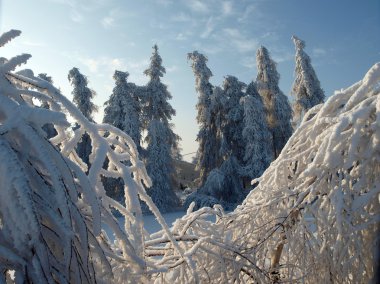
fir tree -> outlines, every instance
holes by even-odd
[[[225,155],[223,152],[222,145],[223,137],[224,139],[223,129],[225,122],[225,109],[227,97],[225,95],[223,89],[217,86],[213,90],[213,92],[210,98],[210,125],[211,133],[215,134],[214,144],[215,149],[214,153],[215,157],[209,157],[212,158],[215,164],[215,167],[219,167],[222,163]]]
[[[48,123],[41,128],[46,132],[46,136],[48,140],[49,139],[57,135],[57,132],[53,125],[54,124]],[[52,84],[53,84],[53,81],[51,76],[49,76],[45,73],[41,73],[37,75],[39,76],[38,77]],[[45,100],[41,105],[42,108],[48,109],[50,108],[48,103]]]
[[[197,140],[199,144],[198,153],[198,159],[197,168],[200,173],[200,185],[204,184],[210,171],[218,166],[219,156],[219,151],[217,133],[216,129],[212,127],[212,121],[211,123],[212,115],[210,110],[211,98],[213,91],[213,87],[209,80],[212,75],[212,73],[206,64],[208,59],[202,54],[196,51],[188,54],[188,60],[191,60],[192,64],[192,68],[195,76],[195,87],[198,94],[198,102],[196,106],[198,112],[197,119],[200,129],[197,136]]]
[[[141,153],[141,148],[140,144],[141,136],[141,125],[140,114],[141,110],[140,103],[140,94],[138,93],[139,87],[132,83],[128,83],[127,80],[129,73],[116,70],[113,77],[115,81],[115,86],[109,100],[104,103],[105,107],[104,112],[103,123],[108,123],[118,128],[130,136],[135,143],[139,152]],[[124,193],[124,185],[121,178],[116,179],[109,177],[104,179],[105,188],[108,195],[119,202],[123,203]]]
[[[169,103],[168,100],[172,98],[171,94],[167,91],[167,86],[162,83],[160,78],[165,74],[165,69],[162,65],[162,59],[158,52],[158,48],[156,44],[153,48],[153,53],[150,65],[148,69],[143,72],[148,76],[150,80],[146,86],[146,93],[143,110],[147,127],[147,135],[145,139],[147,146],[145,155],[147,171],[152,181],[152,186],[148,191],[158,208],[163,211],[168,211],[178,206],[179,201],[173,190],[173,183],[175,171],[172,155],[173,151],[177,146],[179,138],[173,131],[170,122],[173,115],[175,115],[175,111]]]
[[[75,67],[69,71],[68,78],[73,88],[72,94],[74,103],[86,118],[93,122],[92,113],[97,110],[96,106],[92,101],[93,97],[96,95],[94,91],[87,87],[88,81],[86,77],[80,73],[78,68]],[[77,151],[79,157],[88,165],[90,165],[89,161],[89,157],[91,153],[91,140],[88,134],[86,132],[82,137],[80,142],[77,147],[76,151]]]
[[[293,84],[291,94],[295,97],[295,101],[293,106],[294,116],[294,122],[299,123],[303,116],[305,112],[311,108],[316,105],[324,102],[325,96],[324,92],[320,85],[320,83],[314,70],[311,64],[311,60],[309,56],[304,52],[305,42],[295,36],[292,37],[296,50],[295,60],[296,64],[295,71],[295,80]]]
[[[241,98],[241,103],[244,109],[244,127],[242,133],[242,139],[245,145],[244,164],[242,171],[242,175],[250,179],[259,177],[269,165],[273,158],[273,153],[272,144],[273,146],[272,136],[268,128],[267,122],[265,118],[265,112],[262,100],[257,90],[254,82],[251,82],[247,88],[245,97]]]
[[[292,133],[291,119],[292,117],[292,110],[287,97],[283,94],[278,85],[280,76],[276,69],[276,64],[270,57],[268,50],[262,46],[257,52],[256,56],[258,72],[256,82],[258,92],[263,99],[268,125],[273,137],[273,147],[274,157],[277,158]]]
[[[223,93],[225,97],[223,109],[225,115],[222,128],[223,136],[223,141],[221,150],[225,158],[229,156],[234,156],[239,163],[242,162],[244,155],[244,146],[242,138],[241,140],[243,128],[243,108],[240,103],[240,99],[244,96],[243,89],[245,86],[245,84],[239,81],[236,77],[232,76],[227,76],[223,83]]]
[[[136,91],[137,87],[135,84],[126,82],[129,75],[129,72],[115,71],[113,78],[114,78],[116,86],[114,88],[109,100],[105,102],[105,105],[103,122],[108,123],[120,129],[129,135],[133,140],[138,148],[140,147],[141,133],[141,128],[140,113],[141,109],[138,95]]]

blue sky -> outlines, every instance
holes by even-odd
[[[185,55],[195,49],[203,53],[209,58],[209,66],[213,73],[212,84],[220,85],[225,75],[234,75],[247,84],[256,76],[255,53],[260,44],[266,46],[278,64],[278,70],[281,76],[280,87],[285,94],[289,94],[294,77],[294,47],[290,37],[294,34],[306,41],[306,52],[311,56],[313,65],[328,97],[335,90],[347,87],[362,78],[365,73],[375,62],[380,61],[380,0],[353,1],[349,0],[232,0],[145,0],[141,1],[125,0],[0,0],[0,33],[13,29],[23,30],[20,37],[0,50],[0,56],[9,57],[22,53],[29,53],[33,55],[26,67],[37,73],[48,73],[65,95],[71,98],[71,88],[67,80],[67,72],[74,66],[89,78],[89,86],[97,92],[95,103],[101,107],[112,92],[113,84],[112,76],[115,69],[130,72],[129,81],[143,85],[148,81],[142,72],[148,67],[153,45],[157,42],[167,73],[163,79],[173,97],[171,104],[176,109],[175,130],[182,138],[183,153],[195,152],[198,146],[195,140],[198,127],[195,121],[197,96],[194,89],[194,76]],[[101,110],[95,117],[100,121],[103,114]]]

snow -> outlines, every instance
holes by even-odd
[[[153,214],[145,214],[147,215],[143,215],[143,218],[144,228],[150,235],[162,230],[162,228],[157,219]],[[162,214],[162,216],[169,227],[172,227],[173,223],[178,219],[182,218],[186,213],[185,211],[176,211],[174,212],[170,212]],[[107,226],[105,225],[103,228],[107,234],[111,242],[115,242],[115,237],[112,230]],[[118,217],[117,219],[119,223],[120,224],[124,224],[125,217]],[[210,221],[212,220],[210,217]]]
[[[16,66],[24,63],[27,57],[0,61],[0,157],[0,175],[2,183],[0,194],[0,258],[3,271],[0,275],[0,283],[6,282],[8,272],[14,271],[17,282],[50,283],[126,283],[240,283],[271,283],[303,281],[307,283],[368,283],[373,279],[378,259],[374,250],[379,244],[378,229],[380,218],[380,150],[379,146],[380,88],[380,63],[375,64],[361,81],[351,87],[336,93],[324,103],[310,109],[277,158],[258,180],[258,185],[235,211],[226,213],[220,205],[195,209],[192,203],[186,213],[176,212],[163,216],[147,193],[143,184],[150,186],[151,182],[132,139],[122,131],[108,124],[94,124],[50,83],[29,73],[17,74],[11,71]],[[67,113],[92,140],[91,168],[87,174],[82,169],[83,161],[73,154],[77,140],[65,116],[55,113]],[[106,196],[102,181],[103,176],[121,177],[125,185],[125,206]],[[58,134],[48,141],[42,128],[47,112],[58,120],[53,122]],[[141,201],[145,202],[154,216],[142,216]],[[32,102],[34,98],[48,104],[52,108],[42,110]],[[0,47],[13,37],[12,33],[0,38]],[[118,210],[125,218],[115,219],[110,208]],[[101,231],[102,227],[116,240],[111,243]],[[108,158],[113,168],[104,169],[103,165]]]

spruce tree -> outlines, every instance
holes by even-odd
[[[263,46],[258,49],[256,56],[258,72],[256,82],[258,91],[263,100],[267,118],[267,122],[273,138],[273,146],[274,158],[278,157],[282,149],[292,134],[291,117],[292,119],[292,110],[287,97],[283,93],[278,86],[279,82],[280,76],[276,69],[276,64],[270,57],[268,50]]]
[[[135,143],[140,154],[141,152],[141,148],[140,144],[141,136],[141,125],[140,114],[141,110],[140,101],[139,87],[132,83],[127,82],[127,79],[130,73],[116,70],[114,73],[113,78],[115,81],[115,86],[109,100],[104,103],[105,107],[104,112],[103,123],[108,123],[118,128],[129,135]],[[107,194],[111,197],[122,203],[124,198],[124,185],[121,178],[117,179],[109,177],[104,179],[104,183]]]
[[[242,139],[245,145],[244,164],[242,171],[243,176],[250,180],[259,177],[269,165],[273,159],[273,155],[272,144],[273,146],[272,136],[269,130],[265,116],[265,111],[261,96],[258,93],[254,82],[251,82],[247,88],[245,96],[241,99],[241,103],[244,109],[244,127],[242,133]]]
[[[49,123],[46,123],[42,128],[46,133],[46,138],[49,139],[57,135],[58,134],[53,124]],[[51,76],[49,76],[45,73],[41,73],[37,75],[39,78],[44,80],[52,84],[53,84],[53,81]],[[50,108],[48,103],[45,100],[41,105],[42,108],[48,109]]]
[[[173,131],[170,122],[175,111],[169,103],[168,100],[172,98],[171,94],[168,91],[166,85],[162,83],[160,78],[165,74],[165,69],[162,65],[162,59],[158,52],[158,48],[156,44],[153,48],[150,67],[143,73],[149,77],[149,81],[146,86],[146,93],[144,102],[143,111],[147,125],[147,135],[145,139],[147,146],[145,156],[147,170],[152,182],[152,186],[148,191],[158,208],[163,211],[168,211],[173,209],[179,205],[179,201],[173,190],[173,177],[175,170],[172,156],[173,150],[177,145],[179,137]]]
[[[229,156],[234,156],[240,164],[242,162],[244,155],[244,146],[242,138],[241,140],[243,128],[243,108],[240,103],[240,99],[244,96],[243,89],[245,88],[245,84],[239,81],[236,77],[232,76],[227,76],[223,83],[223,93],[225,98],[224,102],[223,111],[225,113],[224,118],[222,129],[223,135],[223,141],[221,150],[225,158]]]
[[[295,123],[299,123],[303,116],[305,112],[311,108],[316,105],[324,102],[325,96],[324,92],[320,85],[320,83],[314,70],[311,64],[311,59],[304,51],[305,46],[305,42],[295,36],[292,37],[295,47],[296,51],[295,60],[296,64],[295,71],[295,80],[293,84],[291,94],[295,97],[295,101],[293,107],[294,115],[294,119]]]
[[[141,109],[139,101],[139,96],[136,91],[138,87],[132,83],[128,83],[127,80],[129,73],[116,70],[113,77],[115,81],[115,86],[109,100],[105,102],[105,105],[103,122],[110,124],[120,129],[129,135],[133,140],[138,148],[140,148],[141,132],[141,126],[140,113]]]
[[[96,94],[94,91],[87,87],[88,81],[86,77],[80,73],[78,68],[75,67],[69,71],[68,78],[73,88],[72,94],[74,103],[86,118],[93,122],[92,113],[97,110],[96,106],[92,101],[92,100]],[[82,137],[80,142],[76,150],[80,158],[90,167],[89,158],[92,148],[91,144],[91,140],[88,134],[86,132]]]
[[[211,70],[207,66],[206,64],[208,60],[205,56],[197,51],[188,54],[188,60],[191,60],[191,64],[195,78],[195,87],[198,94],[198,102],[196,106],[198,112],[197,119],[200,129],[197,136],[197,140],[199,144],[198,153],[197,168],[200,173],[200,187],[204,184],[210,171],[218,166],[219,156],[219,151],[217,133],[216,129],[212,127],[212,116],[210,108],[211,101],[211,97],[213,93],[213,86],[209,81],[212,74]]]

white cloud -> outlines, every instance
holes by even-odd
[[[101,23],[104,28],[109,28],[114,26],[115,24],[115,19],[111,17],[106,17],[102,19]]]
[[[257,40],[253,39],[240,39],[242,40],[237,39],[232,42],[238,50],[239,51],[243,53],[249,52],[256,51],[258,47],[258,43]]]
[[[171,5],[173,2],[172,0],[156,0],[156,3],[160,5],[167,6]]]
[[[225,16],[231,15],[233,10],[233,6],[231,1],[224,1],[222,4],[222,14]]]
[[[186,3],[187,5],[192,11],[200,13],[205,13],[209,12],[209,8],[204,2],[197,0],[187,0]]]
[[[325,49],[321,48],[313,48],[312,52],[313,56],[317,57],[321,57],[325,55],[326,55],[327,51]]]
[[[178,35],[177,33],[176,40],[181,41],[187,40],[187,36],[182,33],[179,33]]]
[[[89,58],[79,58],[79,61],[88,68],[90,72],[95,73],[98,71],[98,66],[100,65],[100,61],[95,59]]]
[[[45,43],[41,42],[39,42],[31,40],[25,40],[20,43],[26,46],[37,47],[41,47],[45,46]]]
[[[294,59],[294,54],[289,52],[283,51],[279,51],[277,52],[273,52],[272,55],[273,60],[278,63],[289,61]]]
[[[241,65],[243,65],[243,66],[248,68],[251,69],[256,67],[256,58],[253,56],[248,56],[250,57],[246,57],[242,58]]]
[[[83,13],[81,13],[77,10],[73,10],[75,9],[71,10],[70,15],[71,20],[76,23],[82,22],[84,18],[82,14]]]
[[[241,38],[242,36],[239,30],[237,29],[230,28],[226,28],[223,30],[226,35],[234,38]]]
[[[111,28],[116,26],[118,20],[124,16],[123,12],[120,12],[120,10],[113,9],[108,12],[108,13],[101,21],[102,26],[107,29],[107,28]]]
[[[90,72],[95,73],[101,75],[101,71],[103,71],[107,73],[112,72],[114,70],[125,70],[127,66],[124,62],[123,59],[117,58],[112,58],[104,56],[97,58],[79,57],[79,61],[88,68]]]
[[[257,7],[254,5],[250,5],[246,7],[241,17],[238,18],[238,21],[241,22],[245,22],[251,17],[255,17],[259,13]]]
[[[179,12],[181,13],[175,15],[170,18],[172,20],[170,21],[179,22],[189,22],[193,20],[190,16],[182,12]]]
[[[126,60],[122,58],[115,58],[104,56],[93,58],[90,57],[76,56],[83,65],[87,68],[89,72],[98,77],[107,77],[111,78],[113,75],[115,70],[126,71],[130,74],[128,81],[133,82],[137,84],[145,84],[147,79],[143,73],[145,69],[149,67],[149,60],[145,59],[137,61]],[[172,66],[168,68],[168,72],[174,72],[177,68],[176,66]]]
[[[248,38],[239,31],[239,30],[231,28],[227,28],[223,30],[223,31],[225,35],[225,40],[228,42],[241,53],[245,53],[255,51],[258,47],[258,42],[256,39],[252,38]]]
[[[166,71],[169,73],[171,73],[176,71],[180,68],[176,65],[172,65],[172,66],[166,68]]]
[[[213,18],[214,17],[210,17],[207,22],[205,28],[204,32],[199,36],[202,38],[208,38],[213,31],[214,31],[215,25]]]
[[[195,50],[198,50],[206,54],[216,54],[222,51],[222,49],[223,49],[221,45],[203,45],[199,42],[196,42],[192,44],[192,45]]]

